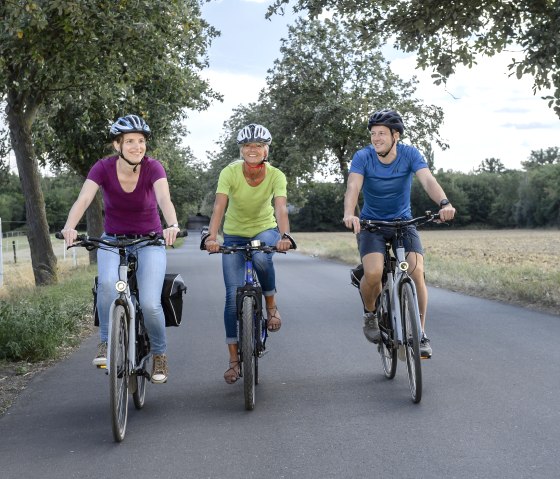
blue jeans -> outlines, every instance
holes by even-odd
[[[227,344],[236,344],[238,340],[236,296],[237,288],[244,285],[245,275],[245,262],[242,252],[222,255],[222,263],[224,280],[226,291],[226,299],[224,311],[224,321]],[[275,273],[272,258],[273,254],[269,254],[260,252],[253,253],[253,265],[262,288],[263,296],[272,296],[276,294]],[[245,245],[254,239],[258,239],[270,246],[276,245],[280,238],[280,234],[277,228],[273,228],[262,232],[251,238],[237,236],[224,234],[224,246]]]
[[[161,302],[161,295],[166,269],[166,254],[164,246],[148,246],[139,248],[132,247],[127,248],[127,252],[135,251],[138,267],[136,273],[139,295],[140,305],[143,313],[144,321],[150,341],[152,354],[163,354],[166,350],[166,338],[164,314]],[[99,316],[100,341],[104,342],[108,341],[109,313],[111,305],[118,295],[115,288],[115,284],[118,280],[118,269],[120,261],[117,248],[110,251],[99,249],[97,253],[98,271],[97,305]],[[102,238],[109,239],[105,234]]]

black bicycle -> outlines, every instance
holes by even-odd
[[[110,307],[109,337],[107,352],[107,366],[110,383],[110,405],[112,429],[115,441],[120,442],[125,438],[128,413],[128,395],[132,393],[135,409],[142,409],[145,403],[146,386],[150,379],[150,343],[139,302],[139,293],[136,279],[137,261],[136,250],[150,245],[159,246],[163,245],[163,237],[156,233],[143,236],[138,235],[131,239],[125,235],[107,239],[78,235],[75,243],[67,248],[84,247],[89,251],[100,248],[114,252],[120,257],[118,280],[115,285],[118,295]],[[56,233],[57,239],[65,239],[61,233]],[[177,235],[179,237],[188,235],[185,230]]]
[[[439,219],[439,214],[426,213],[425,215],[408,220],[384,221],[364,220],[360,221],[361,228],[370,231],[375,231],[381,228],[389,228],[394,230],[394,237],[396,241],[395,256],[391,255],[392,245],[392,240],[386,241],[382,279],[382,290],[376,304],[381,337],[377,346],[380,353],[385,376],[389,379],[395,378],[397,363],[397,357],[406,362],[411,396],[414,403],[420,403],[422,395],[422,378],[420,344],[422,331],[416,289],[414,282],[408,272],[409,265],[406,259],[404,240],[408,226],[414,225],[419,226]],[[359,288],[359,283],[354,277],[353,284]]]
[[[286,253],[278,250],[275,246],[269,246],[258,240],[254,240],[245,245],[233,246],[220,246],[219,253],[225,254],[242,253],[245,260],[244,273],[244,285],[238,288],[236,297],[238,326],[238,354],[240,370],[240,376],[243,377],[245,406],[246,410],[253,410],[255,405],[255,386],[259,383],[258,360],[266,353],[266,341],[268,336],[267,323],[262,310],[262,289],[254,272],[252,257],[255,252],[259,251],[269,254],[277,252]],[[295,242],[290,236],[286,235],[291,242],[290,250],[298,248]],[[206,250],[205,242],[207,235],[202,237],[200,250]]]

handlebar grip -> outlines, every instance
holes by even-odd
[[[181,230],[177,235],[177,238],[183,237],[187,237],[188,235],[188,231],[187,229],[183,229],[185,230]]]
[[[60,239],[64,239],[64,237],[62,233],[60,232],[56,232],[55,234],[55,238]]]

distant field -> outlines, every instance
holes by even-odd
[[[426,277],[429,284],[483,297],[502,300],[560,314],[560,230],[458,230],[445,226],[439,228],[421,231],[421,236],[426,253]],[[305,253],[339,260],[352,265],[359,263],[355,237],[350,233],[296,233],[295,237],[299,250]]]

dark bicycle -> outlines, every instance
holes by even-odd
[[[150,344],[138,298],[139,294],[136,278],[137,262],[136,249],[152,245],[159,246],[163,244],[163,236],[154,233],[130,239],[125,235],[107,239],[78,235],[74,244],[68,247],[84,247],[89,251],[100,248],[114,252],[119,255],[120,259],[118,280],[115,285],[118,295],[110,307],[109,336],[107,352],[107,366],[110,383],[110,403],[112,430],[115,441],[120,442],[125,438],[128,413],[128,393],[132,394],[135,408],[140,409],[145,405],[146,386],[150,379],[149,365],[151,357]],[[65,239],[61,233],[56,233],[57,239]],[[185,230],[177,235],[179,237],[188,235]]]
[[[384,267],[382,277],[382,290],[376,305],[378,316],[381,337],[377,347],[381,356],[384,373],[388,379],[393,379],[396,373],[397,363],[397,357],[406,362],[411,396],[414,403],[420,403],[422,395],[422,379],[420,345],[422,331],[415,283],[409,275],[404,245],[404,238],[408,226],[425,224],[439,219],[439,215],[426,212],[426,215],[408,220],[384,221],[364,220],[360,221],[360,228],[371,231],[375,231],[381,228],[393,228],[396,241],[395,256],[391,255],[392,245],[392,240],[386,241],[384,260]],[[359,288],[359,283],[354,276],[352,283]]]
[[[266,350],[266,341],[268,336],[267,323],[262,310],[262,289],[254,272],[252,256],[257,251],[269,254],[277,252],[286,253],[277,250],[276,246],[269,246],[258,240],[254,240],[245,245],[227,246],[220,246],[219,253],[226,254],[242,253],[245,259],[244,274],[244,285],[238,288],[236,298],[238,325],[238,354],[240,369],[240,376],[243,377],[245,406],[246,410],[253,410],[255,405],[255,386],[259,383],[258,368],[258,359],[262,357]],[[200,250],[206,250],[205,241],[207,236],[203,236],[200,245]],[[291,243],[290,249],[297,249],[295,241],[288,236]]]

